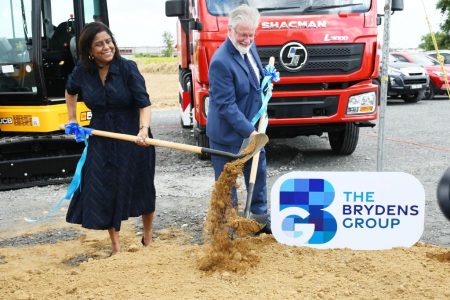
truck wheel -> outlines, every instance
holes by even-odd
[[[425,90],[424,98],[422,99],[429,100],[433,99],[435,95],[434,86],[432,82],[431,81]]]
[[[201,147],[205,148],[209,148],[209,140],[206,134],[206,130],[205,126],[202,126],[197,124],[196,127],[197,127],[194,131],[194,135],[196,139],[197,143],[198,146]],[[206,153],[201,153],[203,154],[198,154],[198,156],[201,160],[205,160],[210,159],[210,154]]]
[[[416,92],[418,93],[410,94],[406,94],[402,95],[402,98],[405,102],[410,103],[416,103],[420,101],[424,96],[424,92]]]
[[[334,153],[341,155],[348,155],[352,154],[355,150],[358,142],[359,136],[359,127],[352,123],[345,123],[343,130],[339,131],[332,132],[328,132],[329,142],[332,149]]]

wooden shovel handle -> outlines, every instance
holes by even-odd
[[[253,156],[253,160],[252,162],[250,175],[249,182],[254,184],[256,180],[257,170],[259,161],[260,151]],[[261,133],[263,132],[263,127],[266,121],[267,115],[266,113],[263,113],[260,118],[258,126],[258,132]],[[272,55],[269,60],[269,65],[274,66],[275,60],[275,59]],[[272,89],[272,84],[270,84],[269,89]]]
[[[150,138],[146,138],[144,142],[148,145],[152,145],[158,147],[163,147],[178,150],[199,154],[203,154],[207,153],[224,157],[235,159],[243,157],[244,155],[239,153],[235,154],[223,151],[207,148],[197,146],[178,143],[167,141]],[[126,141],[132,142],[136,142],[137,137],[133,135],[112,132],[93,129],[91,133],[92,135],[110,138]]]
[[[171,148],[173,149],[200,154],[202,153],[202,148],[197,146],[183,144],[172,142],[155,139],[150,138],[146,138],[145,141],[146,144],[161,147]],[[132,135],[112,132],[93,129],[92,131],[92,135],[110,138],[122,140],[132,142],[136,142],[137,138],[136,136]]]

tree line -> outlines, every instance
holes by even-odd
[[[440,25],[440,30],[434,33],[436,39],[437,45],[439,49],[450,49],[450,34],[449,36],[450,28],[450,17],[448,13],[450,9],[450,0],[439,0],[436,5],[436,8],[440,10],[441,14],[443,15],[447,14],[447,18]],[[434,46],[431,34],[430,33],[421,37],[421,41],[419,48],[426,50],[434,50]]]

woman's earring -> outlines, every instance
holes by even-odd
[[[89,60],[93,61],[94,59],[94,57],[90,55],[88,57]]]

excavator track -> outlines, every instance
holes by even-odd
[[[4,135],[0,137],[0,190],[6,190],[45,185],[66,183],[70,181],[84,147],[84,143],[76,143],[73,137],[58,133],[41,135],[43,134],[20,136],[6,136]]]

